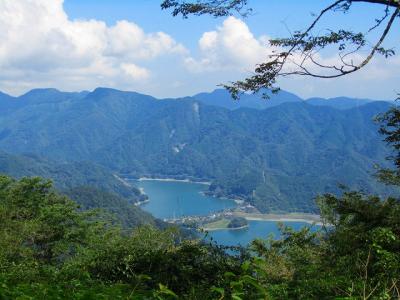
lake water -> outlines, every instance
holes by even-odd
[[[137,186],[144,189],[145,193],[149,196],[150,201],[140,207],[149,212],[154,216],[161,219],[197,215],[207,215],[211,213],[236,206],[234,201],[226,199],[220,199],[203,195],[202,192],[207,191],[209,186],[202,184],[198,184],[186,182],[172,182],[147,180],[136,182]]]
[[[257,238],[261,238],[266,239],[271,233],[275,238],[279,238],[280,234],[278,227],[278,222],[272,221],[248,221],[249,227],[244,229],[236,230],[218,230],[209,232],[209,236],[213,238],[218,244],[231,246],[241,244],[239,245],[246,246],[250,242]],[[289,226],[296,230],[298,230],[306,226],[311,226],[310,224],[303,222],[283,222],[284,224]]]
[[[149,196],[150,201],[142,206],[144,210],[150,212],[154,216],[161,219],[197,215],[206,215],[217,211],[236,206],[234,201],[226,199],[221,199],[205,196],[202,192],[208,189],[207,185],[183,182],[175,182],[157,181],[136,181],[138,187],[143,188],[145,193]],[[246,245],[252,240],[256,238],[266,238],[271,232],[274,236],[279,237],[278,222],[272,221],[249,221],[249,227],[244,229],[236,230],[219,230],[209,232],[209,236],[219,244],[226,245],[238,245],[236,244]],[[297,230],[305,226],[311,226],[303,222],[283,222]]]

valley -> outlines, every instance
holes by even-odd
[[[88,162],[105,168],[111,173],[138,179],[142,177],[179,179],[211,183],[206,193],[211,196],[239,199],[254,205],[261,213],[316,213],[317,209],[313,199],[316,195],[324,193],[341,193],[341,185],[381,195],[388,195],[396,191],[377,182],[373,176],[374,165],[389,166],[385,158],[390,154],[379,133],[373,119],[392,105],[388,102],[356,99],[316,99],[304,100],[285,91],[265,101],[256,95],[247,95],[239,107],[226,107],[226,91],[220,90],[191,97],[175,99],[158,99],[138,93],[99,88],[91,92],[67,93],[52,89],[41,89],[33,90],[17,98],[3,95],[0,99],[0,150],[15,155],[24,155],[28,153],[59,163],[69,162],[79,164]],[[245,107],[251,103],[261,104],[261,107]]]
[[[355,300],[400,299],[400,59],[397,46],[400,40],[400,0],[255,1],[243,0],[171,0],[149,1],[104,0],[100,1],[62,0],[0,0],[0,300],[115,300],[315,300],[320,299]]]

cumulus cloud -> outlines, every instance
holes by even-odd
[[[0,0],[0,90],[17,95],[35,87],[56,87],[65,90],[91,89],[101,85],[144,92],[161,97],[182,96],[212,89],[218,84],[241,79],[249,75],[248,71],[253,71],[256,64],[267,60],[273,49],[268,46],[268,36],[255,36],[245,22],[234,17],[228,17],[214,30],[203,33],[198,39],[198,51],[191,53],[171,36],[164,32],[147,32],[134,22],[121,20],[110,26],[99,20],[71,20],[63,9],[63,0]],[[306,97],[315,96],[332,96],[343,95],[376,98],[384,97],[389,98],[397,93],[393,89],[397,87],[400,76],[400,55],[389,59],[377,57],[364,69],[352,75],[333,80],[319,80],[306,77],[289,77],[281,81],[282,87]],[[321,54],[316,56],[322,63],[331,64],[338,62],[338,58],[331,53]],[[297,62],[300,57],[292,57]]]
[[[267,34],[256,38],[244,21],[233,17],[229,17],[214,31],[205,32],[198,41],[199,55],[185,57],[185,65],[188,70],[195,74],[204,76],[205,73],[214,75],[223,74],[218,83],[238,80],[248,76],[257,64],[269,60],[269,56],[280,49],[269,46]],[[282,88],[286,89],[306,98],[316,96],[333,97],[341,95],[381,99],[385,98],[392,99],[397,91],[393,90],[400,76],[400,56],[386,59],[378,55],[364,68],[353,74],[331,80],[314,78],[303,76],[293,76],[282,78],[279,82]],[[324,53],[316,53],[314,57],[319,63],[326,65],[341,65],[341,60],[337,53],[328,52]],[[298,65],[304,58],[297,54],[290,59],[285,67],[285,71],[291,71],[298,70]],[[361,62],[366,57],[356,53],[346,59],[355,63]],[[307,61],[305,65],[311,72],[320,73],[322,69]],[[330,72],[324,69],[325,74]]]
[[[148,78],[150,74],[148,70],[144,68],[138,66],[134,64],[127,64],[125,63],[120,65],[123,71],[133,79],[136,80],[146,79]]]
[[[187,50],[180,44],[177,44],[170,36],[162,32],[158,32],[154,34],[145,34],[143,30],[137,25],[131,22],[126,21],[118,21],[116,25],[108,29],[107,33],[108,35],[108,46],[105,53],[112,56],[121,56],[134,59],[149,59],[168,53],[186,54]]]
[[[151,71],[142,64],[159,57],[167,55],[185,55],[187,51],[184,46],[178,43],[170,36],[163,32],[147,33],[135,23],[122,20],[109,27],[105,22],[96,20],[70,20],[63,9],[63,0],[1,0],[0,5],[0,81],[4,87],[14,81],[14,90],[24,89],[24,85],[29,85],[28,81],[41,86],[47,84],[53,85],[51,80],[56,78],[61,81],[75,81],[80,84],[87,82],[96,84],[96,78],[103,81],[97,80],[98,84],[117,81],[143,81],[150,77]]]
[[[268,55],[272,54],[272,49],[266,47],[265,41],[268,39],[264,36],[257,38],[253,35],[246,23],[241,20],[231,16],[227,18],[217,30],[204,33],[198,42],[200,53],[200,58],[186,57],[185,62],[188,69],[193,72],[216,71],[226,69],[245,71],[252,70],[256,64],[263,61],[268,58]]]

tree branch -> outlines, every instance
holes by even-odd
[[[236,100],[244,91],[257,92],[264,87],[274,92],[280,89],[275,86],[278,76],[300,75],[326,79],[341,77],[355,72],[361,69],[369,63],[375,54],[381,54],[387,57],[394,55],[394,51],[390,49],[383,49],[382,44],[390,30],[395,20],[400,14],[400,0],[336,0],[320,12],[304,32],[296,31],[290,38],[270,40],[270,45],[287,49],[269,56],[270,60],[256,65],[253,75],[241,81],[232,82],[228,85],[223,85]],[[375,24],[365,33],[355,33],[341,29],[336,32],[331,31],[326,35],[314,37],[310,34],[325,14],[331,11],[348,11],[354,3],[363,3],[385,5],[385,15],[375,20]],[[192,14],[198,15],[207,14],[217,17],[230,15],[232,11],[245,16],[250,9],[246,10],[248,0],[198,0],[194,1],[172,0],[164,0],[161,6],[164,9],[172,8],[174,17],[179,14],[185,18]],[[358,64],[346,58],[366,47],[366,34],[382,26],[389,15],[390,19],[376,43],[371,47],[367,56]],[[313,57],[316,53],[315,49],[323,49],[332,45],[338,45],[340,62],[336,65],[326,65]],[[283,69],[290,62],[299,68],[290,72]],[[327,73],[311,70],[307,62],[321,70],[325,70]],[[300,55],[301,62],[296,62],[290,59],[295,54]],[[350,45],[355,47],[343,52]],[[394,12],[390,15],[391,8],[395,8]]]
[[[349,2],[362,2],[374,4],[386,5],[388,6],[397,8],[400,7],[400,2],[397,0],[349,0]]]

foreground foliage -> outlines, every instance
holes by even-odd
[[[318,199],[324,219],[329,225],[317,231],[307,228],[297,232],[283,226],[281,239],[256,240],[247,249],[233,248],[228,251],[215,245],[195,240],[183,240],[179,231],[171,228],[161,231],[152,227],[140,227],[128,233],[108,222],[106,217],[94,211],[81,211],[74,202],[54,191],[50,182],[39,178],[24,178],[18,181],[3,175],[0,179],[0,299],[338,299],[395,299],[399,297],[400,259],[400,202],[394,199],[381,200],[377,197],[367,197],[355,192],[345,193],[342,198],[326,195]]]
[[[80,211],[75,203],[52,190],[50,182],[37,178],[23,178],[19,182],[3,175],[0,179],[0,284],[2,297],[12,299],[24,296],[36,298],[83,298],[88,299],[128,297],[133,299],[139,295],[145,295],[149,297],[174,297],[170,289],[183,296],[199,295],[208,290],[211,283],[219,285],[223,284],[225,271],[238,272],[240,265],[239,260],[228,255],[220,249],[193,241],[181,240],[180,231],[171,228],[161,231],[151,227],[141,227],[126,235],[120,228],[111,225],[104,217],[93,211]]]

